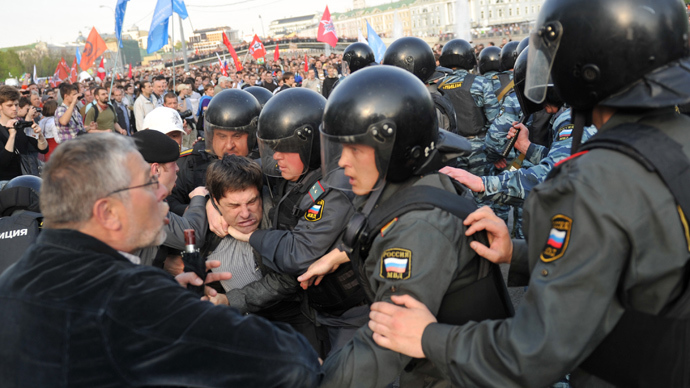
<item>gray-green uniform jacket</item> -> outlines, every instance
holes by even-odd
[[[435,209],[427,211],[411,211],[393,220],[377,234],[365,263],[365,267],[376,301],[390,301],[390,296],[408,294],[425,303],[435,315],[438,311],[439,306],[451,283],[460,282],[468,285],[477,279],[478,262],[466,236],[462,220],[443,210]],[[372,336],[372,331],[364,325],[345,346],[328,357],[324,364],[325,376],[323,387],[383,387],[394,381],[401,372],[401,387],[451,386],[448,378],[427,361],[420,362],[411,373],[403,372],[411,358],[375,345]],[[402,184],[387,184],[378,203],[391,200],[396,192],[410,185],[426,185],[456,192],[448,176],[434,174],[420,178],[413,178]]]
[[[616,293],[620,283],[634,309],[645,313],[656,314],[682,291],[683,270],[690,257],[688,240],[672,195],[658,176],[623,154],[605,149],[594,149],[588,153],[565,162],[555,176],[533,189],[525,204],[525,220],[529,246],[516,246],[512,267],[521,267],[527,259],[531,275],[528,290],[514,318],[501,321],[487,321],[459,326],[432,324],[426,328],[422,341],[424,354],[459,386],[542,387],[550,384],[571,371],[574,386],[601,386],[605,383],[577,368],[614,327],[624,312]],[[600,130],[604,131],[622,123],[638,122],[656,127],[684,146],[685,155],[690,155],[690,119],[665,108],[642,115],[615,114]]]

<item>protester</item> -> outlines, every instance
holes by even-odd
[[[49,151],[44,156],[46,162],[48,161],[52,152],[54,152],[58,145],[58,140],[57,129],[54,116],[58,106],[57,102],[54,100],[48,100],[43,106],[43,114],[44,118],[39,122],[43,134],[49,145]]]
[[[13,86],[0,86],[0,142],[3,147],[0,151],[0,181],[6,181],[24,174],[38,175],[38,161],[35,155],[36,151],[44,154],[49,151],[49,146],[38,124],[32,123],[26,123],[36,137],[26,135],[24,129],[15,127],[15,123],[22,123],[16,119],[20,94]]]

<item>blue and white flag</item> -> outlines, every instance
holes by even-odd
[[[148,37],[147,48],[147,53],[151,54],[159,50],[167,44],[168,36],[168,23],[173,11],[179,14],[182,19],[187,18],[188,14],[185,6],[183,0],[158,0],[154,12]]]
[[[75,54],[77,61],[78,64],[82,63],[81,62],[81,53],[78,47],[76,49],[76,54]]]
[[[369,46],[371,47],[375,55],[375,59],[377,63],[381,63],[383,57],[386,50],[386,46],[378,35],[366,20],[367,26],[367,38]]]
[[[118,42],[118,47],[122,47],[122,30],[124,18],[125,13],[128,0],[117,0],[115,8],[115,32]]]

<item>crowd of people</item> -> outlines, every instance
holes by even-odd
[[[457,38],[431,47],[421,38],[407,37],[391,42],[379,64],[367,43],[354,42],[341,53],[306,57],[296,54],[239,69],[211,64],[190,69],[136,70],[132,77],[60,84],[55,90],[28,82],[20,87],[0,86],[0,270],[0,380],[3,386],[283,386],[287,387],[608,386],[688,386],[687,329],[690,316],[690,235],[686,215],[690,211],[688,118],[681,111],[690,101],[690,50],[686,9],[676,1],[546,0],[531,38],[482,47]],[[522,302],[512,301],[507,287],[527,288]],[[506,280],[498,265],[510,264]]]

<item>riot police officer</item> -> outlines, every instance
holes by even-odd
[[[495,46],[489,46],[482,50],[478,57],[478,67],[479,73],[492,83],[493,90],[500,105],[504,98],[512,87],[511,82],[511,75],[508,73],[500,71],[501,65],[501,56],[502,50]]]
[[[679,333],[687,332],[690,307],[687,284],[690,233],[687,222],[689,192],[687,187],[690,152],[689,119],[675,111],[674,105],[690,102],[690,63],[688,43],[688,19],[683,2],[672,0],[547,0],[542,6],[531,41],[526,93],[534,102],[542,102],[550,77],[564,101],[573,107],[573,156],[555,167],[552,177],[533,189],[524,206],[529,221],[529,245],[513,243],[503,237],[508,232],[483,211],[474,215],[478,221],[469,230],[488,228],[495,237],[489,249],[479,249],[486,257],[509,260],[512,252],[511,273],[521,266],[529,276],[529,288],[514,319],[455,326],[435,324],[424,308],[406,297],[396,301],[408,305],[408,310],[390,305],[372,305],[377,343],[417,357],[426,357],[446,371],[457,386],[546,386],[572,370],[571,379],[577,386],[688,386],[687,337]],[[588,142],[578,148],[584,125],[590,120],[600,131]],[[421,328],[405,334],[414,341],[402,340],[391,327]]]
[[[344,77],[349,75],[376,62],[374,52],[368,44],[360,42],[351,43],[343,52],[342,59],[342,67],[341,72]]]
[[[266,104],[259,117],[257,137],[264,175],[278,180],[272,190],[273,207],[268,214],[272,226],[272,230],[258,230],[246,235],[231,227],[228,232],[238,240],[248,241],[261,256],[265,264],[281,272],[297,276],[303,273],[315,261],[337,247],[347,222],[354,211],[350,193],[329,186],[322,180],[318,128],[322,120],[326,99],[312,90],[301,88],[293,88],[276,95]],[[368,308],[365,304],[363,291],[357,285],[353,270],[349,264],[341,266],[334,274],[326,276],[319,286],[307,288],[308,304],[319,313],[318,322],[328,327],[331,345],[335,348],[346,342],[367,319]]]
[[[0,191],[0,228],[0,249],[2,253],[0,260],[0,273],[20,258],[26,249],[35,241],[42,226],[42,217],[39,206],[39,195],[42,182],[41,178],[29,175],[23,175],[11,179]]]
[[[262,108],[263,108],[266,103],[273,95],[269,90],[263,87],[259,86],[251,86],[244,89],[243,90],[253,95],[259,102]]]
[[[256,128],[261,106],[258,100],[248,92],[237,89],[227,89],[215,95],[209,104],[205,114],[204,130],[205,134],[205,141],[197,143],[191,153],[180,158],[178,164],[180,168],[176,185],[168,199],[171,211],[179,215],[183,214],[190,201],[189,194],[197,187],[205,185],[205,173],[209,163],[226,154],[232,154],[255,158]]]
[[[499,113],[500,107],[492,86],[484,77],[468,73],[476,66],[477,62],[474,50],[470,43],[461,39],[454,39],[444,45],[439,61],[440,65],[454,69],[453,74],[445,78],[438,86],[439,91],[450,100],[456,111],[458,126],[458,133],[468,138],[473,147],[470,154],[458,160],[457,167],[466,169],[473,173],[484,175],[488,167],[485,156],[481,153],[484,143],[486,132]]]
[[[427,88],[432,95],[436,109],[439,127],[450,132],[457,133],[457,116],[452,104],[438,90],[435,82],[438,78],[429,81],[437,72],[435,64],[435,58],[430,46],[426,42],[419,38],[415,37],[403,37],[395,41],[387,48],[381,64],[399,67],[411,72],[427,85]],[[444,74],[439,71],[438,74]]]
[[[515,62],[517,58],[517,49],[519,42],[515,41],[511,41],[505,44],[501,50],[499,61],[499,74],[508,74],[512,80],[513,74],[513,69]]]
[[[468,142],[456,135],[438,129],[432,99],[422,83],[410,73],[386,65],[360,70],[331,95],[327,105],[321,130],[325,175],[332,177],[344,174],[357,197],[360,212],[351,221],[346,236],[356,236],[346,242],[351,249],[350,257],[361,275],[370,300],[388,300],[393,294],[412,293],[431,305],[434,313],[451,321],[467,319],[481,320],[495,315],[482,308],[499,306],[480,290],[469,291],[478,281],[482,260],[471,249],[458,214],[436,207],[383,214],[373,210],[385,209],[404,203],[416,207],[408,193],[417,192],[424,198],[450,196],[450,202],[461,203],[473,210],[474,203],[460,196],[451,179],[444,175],[431,173],[443,164],[448,150],[458,151],[455,146],[469,147]],[[410,363],[411,359],[376,346],[371,337],[371,330],[364,325],[344,347],[327,358],[324,365],[325,375],[323,386],[354,387],[380,387],[391,383],[401,372],[400,385],[416,387],[448,383],[441,370],[426,361]],[[497,291],[506,288],[500,279],[500,284],[489,283],[489,288]],[[358,225],[375,226],[365,231],[359,230]],[[461,318],[453,315],[461,310],[467,315]],[[472,303],[459,295],[471,296]],[[498,315],[510,313],[502,309]],[[374,221],[380,215],[381,223]],[[365,217],[365,224],[358,223]]]

